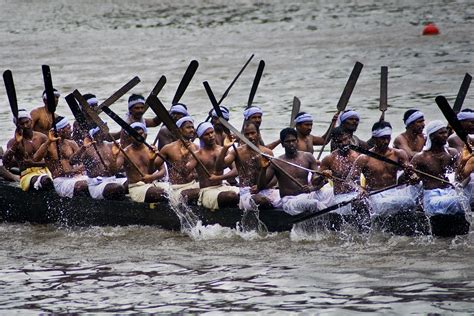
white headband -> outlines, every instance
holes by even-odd
[[[140,122],[135,122],[129,125],[133,128],[138,128],[142,129],[145,133],[147,133],[147,129],[145,124]]]
[[[134,105],[139,104],[143,104],[145,103],[145,99],[141,98],[137,98],[139,99],[132,100],[128,102],[128,109],[130,110]]]
[[[430,150],[432,145],[430,135],[436,132],[442,128],[445,128],[447,124],[439,120],[434,120],[427,124],[426,128],[426,134],[427,136],[426,143],[423,149],[426,150]]]
[[[343,122],[351,117],[355,117],[358,119],[360,119],[360,117],[358,113],[356,111],[352,110],[345,110],[340,116],[339,114],[338,121],[338,125],[341,125]]]
[[[213,125],[209,122],[205,122],[201,124],[200,124],[197,129],[196,133],[198,137],[200,137],[209,129],[214,129]]]
[[[191,116],[185,116],[183,117],[176,122],[177,127],[180,128],[181,128],[182,125],[186,122],[190,122],[194,124],[194,121]]]
[[[19,110],[18,113],[18,119],[27,118],[31,120],[31,116],[29,112],[25,110]],[[13,120],[14,124],[17,124],[17,121],[15,117],[13,117]]]
[[[222,115],[225,120],[229,120],[230,116],[228,110],[225,108],[221,106],[220,109],[222,113]],[[218,117],[218,116],[215,110],[214,109],[211,113],[212,116],[214,117]]]
[[[60,130],[68,126],[69,123],[66,117],[63,117],[60,121],[56,123],[56,129]]]
[[[189,115],[185,107],[181,104],[176,104],[171,107],[169,112],[170,114],[175,113],[179,113],[184,115],[187,116]]]
[[[468,120],[474,120],[474,112],[459,112],[457,115],[457,117],[459,121]]]
[[[391,128],[387,126],[386,127],[372,131],[372,136],[377,138],[378,137],[391,136],[392,132],[392,128]]]
[[[89,134],[93,139],[94,137],[94,135],[98,133],[100,130],[100,128],[98,127],[96,127],[89,130]]]
[[[54,91],[54,96],[56,97],[60,97],[60,93],[58,91]],[[42,96],[44,100],[47,100],[47,95],[45,91]]]
[[[252,115],[259,114],[263,115],[263,114],[262,110],[259,107],[253,106],[247,109],[243,112],[244,118],[246,120],[248,120]]]
[[[87,103],[91,106],[95,106],[98,105],[98,99],[94,97],[87,99]]]
[[[419,119],[420,119],[424,117],[424,115],[421,111],[417,111],[413,113],[406,119],[405,124],[406,128],[407,127],[412,123]]]
[[[296,125],[297,124],[305,122],[313,122],[313,118],[311,114],[306,113],[296,117],[294,121],[295,121]]]

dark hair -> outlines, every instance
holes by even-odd
[[[474,110],[467,108],[462,110],[460,111],[462,112],[474,112]]]
[[[389,122],[385,121],[379,121],[377,122],[373,125],[372,130],[373,131],[385,128],[387,127],[392,128],[391,124]]]
[[[406,123],[407,119],[414,113],[418,111],[417,109],[411,109],[407,110],[404,114],[403,118],[403,122]]]
[[[92,98],[96,98],[96,97],[95,95],[90,93],[87,93],[83,95],[84,99],[87,100],[91,99]]]
[[[133,94],[129,96],[128,102],[129,102],[140,99],[144,99],[145,98],[141,95],[137,94]]]
[[[280,142],[281,140],[282,144],[288,135],[292,135],[296,137],[297,137],[297,133],[295,129],[291,128],[285,128],[280,131]]]
[[[253,125],[256,129],[258,132],[258,128],[255,122],[251,121],[244,121],[243,128],[242,130],[246,130],[244,129],[251,125]]]
[[[349,135],[350,135],[342,126],[338,126],[333,129],[331,133],[331,137],[334,138],[332,139],[340,137],[346,134]]]
[[[59,115],[55,118],[54,123],[57,124],[62,120],[65,118],[63,116],[59,116]]]

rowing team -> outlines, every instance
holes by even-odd
[[[347,110],[333,118],[336,128],[329,128],[324,136],[311,135],[313,119],[310,114],[302,112],[295,116],[295,127],[281,130],[279,139],[265,146],[259,132],[263,113],[259,107],[254,106],[244,110],[244,122],[241,134],[234,130],[239,139],[229,132],[229,109],[220,106],[220,119],[214,109],[210,114],[211,120],[196,125],[184,104],[174,104],[168,112],[177,127],[171,128],[162,125],[157,136],[158,148],[146,144],[147,128],[162,123],[159,117],[144,119],[145,99],[139,95],[130,95],[126,122],[142,137],[131,137],[125,131],[109,134],[106,125],[90,121],[87,133],[82,133],[76,121],[72,126],[65,117],[55,114],[54,123],[57,133],[53,131],[53,118],[47,107],[47,95],[43,93],[44,105],[31,111],[20,110],[14,121],[16,128],[14,137],[8,141],[7,149],[3,156],[2,174],[5,179],[16,179],[5,168],[19,167],[21,174],[19,180],[22,190],[45,190],[54,188],[59,195],[69,197],[85,195],[98,199],[122,199],[128,196],[136,202],[182,201],[193,202],[211,209],[238,206],[242,209],[280,208],[291,214],[320,210],[333,204],[356,197],[368,198],[372,214],[380,214],[403,208],[414,209],[422,199],[427,215],[442,213],[453,214],[465,212],[473,198],[471,192],[474,185],[470,177],[474,167],[474,161],[457,135],[448,136],[447,124],[440,121],[432,121],[425,127],[423,113],[409,109],[404,116],[406,130],[394,139],[394,148],[390,147],[392,128],[387,121],[379,121],[373,125],[371,139],[366,143],[355,136],[360,117],[354,110]],[[474,133],[474,111],[464,110],[457,115],[459,120],[468,133]],[[324,145],[331,140],[331,153],[318,162],[313,155],[313,145]],[[464,191],[454,189],[447,177],[447,173],[454,173],[457,181],[464,183]],[[97,108],[98,100],[93,94],[84,95],[90,108]],[[273,157],[272,149],[281,144],[285,153],[279,157]],[[337,212],[352,212],[350,206]],[[369,192],[392,188],[374,195]],[[60,94],[55,91],[56,105]]]

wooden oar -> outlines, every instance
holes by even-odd
[[[338,203],[321,210],[314,212],[307,212],[297,215],[295,219],[291,221],[291,224],[296,224],[307,220],[327,213],[340,208],[344,206],[352,203],[356,201],[361,199],[357,196],[356,198]],[[374,195],[390,189],[392,189],[405,183],[398,183],[400,184],[395,184],[385,188],[379,190],[373,191],[368,194],[368,196]]]
[[[453,110],[456,114],[460,112],[465,98],[469,88],[472,78],[472,76],[468,73],[466,73],[462,83],[460,87],[460,89],[457,95],[453,108]]]
[[[435,100],[438,106],[442,112],[449,124],[453,129],[458,136],[466,145],[468,151],[472,154],[472,148],[469,142],[468,136],[469,136],[462,126],[458,119],[456,114],[449,104],[447,100],[444,96],[436,96]]]
[[[366,155],[373,158],[384,162],[398,167],[402,169],[405,169],[406,167],[399,163],[382,155],[376,153],[362,148],[358,146],[353,145],[349,145],[349,147],[353,150]],[[418,169],[412,168],[410,169],[417,173],[438,181],[451,185],[452,185],[450,182],[438,177],[420,170]]]
[[[147,101],[150,107],[157,116],[161,119],[163,123],[183,144],[188,150],[203,170],[209,178],[211,174],[202,162],[197,156],[191,149],[187,147],[188,144],[182,135],[181,132],[175,123],[162,103],[157,97],[152,95],[148,99]]]
[[[54,114],[56,109],[56,105],[53,85],[51,75],[50,67],[47,65],[42,65],[42,71],[47,100],[47,106],[48,110],[51,114],[52,118],[52,124],[55,135],[55,137],[58,137],[57,129],[55,120],[55,116]],[[59,142],[56,142],[55,141],[58,155],[58,160],[62,160],[61,159],[60,147]]]
[[[292,110],[290,120],[290,125],[288,125],[292,128],[295,128],[296,125],[295,120],[296,115],[300,112],[301,103],[299,99],[295,95],[294,97],[292,106]]]
[[[16,92],[12,74],[11,70],[7,70],[3,72],[3,77],[6,90],[12,114],[16,121],[18,121],[18,106]]]
[[[140,80],[138,76],[136,76],[133,78],[123,86],[114,93],[97,107],[96,110],[99,114],[100,113],[103,107],[108,107],[114,103],[134,87],[140,82]]]
[[[259,63],[259,65],[256,74],[254,78],[253,84],[250,92],[246,109],[250,108],[252,106],[255,95],[261,78],[262,77],[265,65],[265,63],[262,59]]]
[[[384,121],[385,119],[385,111],[387,110],[388,106],[388,93],[387,89],[388,81],[388,67],[386,66],[382,66],[381,69],[381,74],[380,91],[379,110],[382,112],[379,121]]]
[[[192,60],[189,65],[177,89],[172,101],[172,105],[179,103],[180,100],[188,86],[194,75],[199,65],[198,61],[194,60]]]
[[[165,76],[163,75],[162,75],[150,93],[145,102],[145,111],[147,110],[149,106],[148,102],[147,102],[149,97],[153,95],[156,96],[159,94],[166,83],[167,80]]]
[[[357,82],[359,76],[363,67],[363,64],[359,62],[356,62],[351,73],[339,100],[337,104],[337,116],[344,111],[349,101],[350,97]],[[320,160],[326,144],[331,136],[331,132],[334,127],[335,123],[332,122],[326,135],[326,138],[323,145],[318,153],[317,160]]]

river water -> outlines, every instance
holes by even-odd
[[[442,93],[453,103],[465,73],[473,73],[473,41],[474,7],[470,1],[430,1],[414,3],[410,1],[219,1],[72,1],[0,1],[0,70],[12,69],[20,107],[31,109],[41,104],[42,83],[41,64],[50,64],[54,85],[64,95],[77,88],[83,93],[94,92],[102,101],[136,74],[143,81],[131,91],[147,95],[162,74],[169,79],[160,96],[165,103],[170,103],[183,73],[193,58],[201,64],[182,100],[198,121],[204,119],[210,106],[201,82],[208,79],[218,98],[250,55],[255,54],[254,60],[235,85],[224,103],[231,109],[231,122],[239,125],[259,59],[267,64],[254,102],[265,110],[262,132],[264,140],[275,140],[280,129],[288,124],[293,96],[301,98],[303,109],[315,115],[314,134],[321,134],[326,129],[354,63],[358,60],[365,65],[348,106],[360,112],[361,122],[357,135],[368,139],[371,126],[379,117],[378,105],[380,66],[389,66],[389,109],[386,116],[397,134],[403,130],[402,115],[407,108],[417,107],[425,113],[427,120],[443,118],[433,99]],[[24,224],[0,224],[0,314],[37,314],[41,312],[126,313],[140,312],[191,313],[249,312],[266,314],[299,312],[329,314],[368,312],[394,314],[420,313],[467,314],[474,311],[473,234],[452,239],[393,236],[374,231],[367,234],[345,231],[338,233],[307,233],[300,231],[263,235],[215,226],[199,227],[188,233],[169,232],[152,227],[65,227]],[[0,143],[4,144],[14,133],[5,93],[0,105]],[[439,36],[421,37],[423,23],[435,21],[442,32]],[[121,114],[127,111],[125,96],[111,107]],[[71,116],[65,102],[61,100],[57,112]],[[465,106],[473,106],[474,95],[471,91],[466,97]]]

